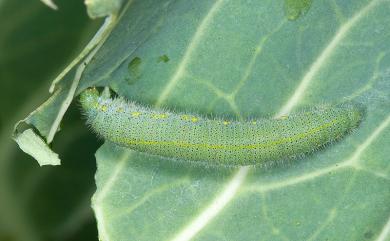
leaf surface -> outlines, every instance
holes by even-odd
[[[120,148],[106,143],[97,153],[98,170],[96,176],[97,191],[92,199],[101,240],[341,240],[385,240],[389,238],[390,222],[390,168],[389,164],[390,106],[390,57],[388,46],[390,39],[389,0],[312,1],[309,8],[303,6],[295,21],[290,21],[285,1],[174,0],[169,1],[135,0],[128,1],[115,29],[83,73],[78,92],[90,86],[108,86],[118,94],[141,104],[181,111],[243,119],[267,116],[287,115],[303,107],[348,101],[360,102],[367,109],[364,120],[353,133],[320,151],[295,161],[266,168],[243,167],[238,169],[208,168],[170,161]]]
[[[97,190],[92,201],[98,223],[99,235],[102,240],[328,240],[385,240],[388,236],[390,212],[390,173],[388,152],[390,129],[389,94],[390,58],[388,47],[390,36],[389,1],[380,0],[364,1],[314,1],[306,14],[293,21],[288,21],[282,1],[160,1],[145,1],[134,1],[90,67],[83,85],[108,85],[120,95],[145,105],[229,117],[247,118],[285,115],[306,106],[347,101],[357,101],[367,108],[364,120],[359,128],[341,141],[300,160],[265,169],[246,167],[232,169],[195,167],[185,163],[177,163],[127,150],[106,144],[97,152],[98,171],[96,176]],[[159,61],[164,55],[168,61]]]

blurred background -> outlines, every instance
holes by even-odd
[[[55,167],[40,167],[36,161],[21,151],[11,137],[14,124],[25,117],[49,97],[48,89],[52,80],[79,52],[100,26],[101,20],[89,20],[82,0],[55,0],[59,8],[56,12],[37,0],[0,0],[0,86],[1,90],[0,133],[0,241],[77,240],[97,240],[96,225],[90,205],[91,196],[95,190],[94,175],[96,168],[94,154],[100,144],[93,135],[89,134],[80,116],[78,104],[73,103],[61,126],[62,131],[57,134],[52,147],[60,156],[63,165]]]

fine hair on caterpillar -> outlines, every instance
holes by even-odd
[[[210,166],[242,166],[247,165],[270,166],[312,153],[328,144],[338,140],[357,127],[360,123],[364,114],[361,106],[351,103],[347,103],[301,111],[278,119],[262,118],[248,120],[212,119],[196,114],[180,113],[145,107],[128,101],[121,97],[111,98],[108,90],[100,94],[98,90],[91,88],[81,93],[80,100],[88,124],[98,135],[115,144],[137,151],[185,162],[200,163]]]

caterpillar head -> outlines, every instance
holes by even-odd
[[[96,88],[91,88],[84,91],[80,94],[80,102],[82,106],[83,109],[87,111],[90,110],[92,110],[96,108],[98,104],[99,92]]]

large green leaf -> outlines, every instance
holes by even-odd
[[[143,104],[183,111],[242,118],[285,115],[302,107],[326,103],[338,103],[351,100],[361,103],[367,110],[364,120],[359,128],[341,141],[311,155],[296,161],[266,168],[245,167],[233,169],[203,167],[169,161],[106,144],[97,152],[98,171],[96,177],[97,191],[92,199],[101,240],[106,240],[363,240],[389,240],[390,224],[390,198],[389,134],[390,56],[388,46],[390,39],[390,0],[358,0],[312,1],[304,1],[304,5],[293,5],[293,1],[195,0],[160,1],[146,0],[128,1],[115,29],[83,73],[78,92],[90,86],[110,86],[116,93]],[[69,80],[64,79],[62,87],[65,92],[68,87]],[[288,6],[299,7],[292,10]],[[42,114],[50,114],[43,109]]]
[[[390,39],[390,1],[314,1],[309,11],[295,21],[288,21],[282,1],[143,1],[133,2],[123,16],[119,24],[87,70],[82,87],[93,85],[108,85],[120,95],[147,105],[162,106],[177,110],[237,117],[241,118],[288,114],[303,106],[311,106],[323,103],[336,103],[352,99],[363,104],[367,109],[365,119],[359,128],[349,136],[317,153],[297,161],[263,169],[247,167],[231,169],[195,167],[184,163],[177,163],[122,149],[106,144],[97,153],[98,171],[96,176],[97,188],[93,203],[101,240],[361,240],[385,240],[389,235],[390,201],[389,130],[390,120],[389,103],[390,57],[388,46]]]

